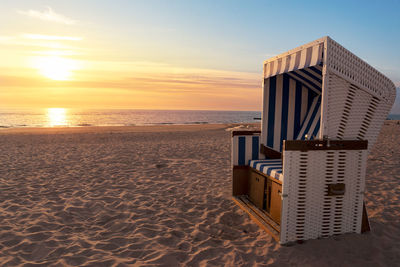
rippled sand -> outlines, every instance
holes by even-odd
[[[163,126],[151,127],[96,127],[59,129],[8,129],[0,131],[0,264],[6,266],[33,265],[120,266],[223,266],[248,266],[270,264],[327,266],[331,265],[394,266],[400,262],[400,125],[393,121],[386,122],[368,163],[366,202],[373,230],[370,234],[359,235],[351,234],[328,239],[307,241],[303,244],[290,247],[282,247],[256,225],[231,200],[230,133],[224,130],[232,125]]]

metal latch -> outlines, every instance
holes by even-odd
[[[338,183],[334,184],[328,184],[328,196],[335,196],[344,195],[345,193],[345,184],[343,183]]]

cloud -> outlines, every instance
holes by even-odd
[[[43,78],[33,73],[22,76],[19,74],[7,75],[0,74],[0,97],[5,102],[16,106],[20,105],[47,106],[72,106],[77,107],[81,105],[95,107],[134,108],[181,109],[208,109],[231,110],[259,110],[261,106],[261,88],[257,81],[252,81],[245,77],[241,80],[233,79],[236,81],[226,82],[232,77],[228,76],[224,77],[215,76],[211,77],[178,75],[169,79],[165,77],[144,78],[138,77],[125,78],[119,77],[107,77],[103,75],[94,79],[63,81],[56,81]],[[243,77],[248,75],[244,72]]]
[[[46,7],[46,10],[44,11],[31,10],[25,11],[18,10],[17,13],[23,15],[42,20],[65,24],[69,25],[76,24],[77,21],[55,12],[49,7]]]
[[[76,72],[77,76],[73,80],[63,84],[63,86],[79,87],[90,88],[107,88],[136,90],[140,88],[151,88],[151,91],[190,91],[216,93],[215,89],[220,90],[226,93],[241,90],[261,92],[261,80],[258,74],[242,72],[225,71],[208,69],[177,69],[171,73],[170,68],[147,70],[141,74],[132,67],[137,64],[142,65],[146,65],[146,63],[132,63],[127,66],[128,70],[95,69],[88,67],[85,61],[80,61],[82,68]],[[5,76],[6,70],[3,70],[2,81],[0,87],[13,85],[14,86],[20,86],[17,77]],[[35,78],[43,81],[42,77],[34,75]],[[147,65],[154,66],[158,66],[155,64],[147,63]],[[7,77],[11,79],[4,79]]]
[[[9,42],[15,39],[15,37],[11,36],[0,36],[0,42]]]
[[[73,56],[84,55],[84,53],[79,52],[72,50],[44,50],[40,51],[35,51],[29,52],[34,55],[47,56]]]
[[[73,50],[83,50],[83,48],[78,47],[65,44],[64,40],[65,41],[78,41],[84,39],[80,37],[66,36],[52,36],[48,35],[28,34],[20,34],[22,35],[10,36],[0,36],[0,46],[4,45],[5,46],[12,46],[14,50],[18,46],[24,47],[47,48],[60,50],[60,49],[72,51]]]
[[[33,69],[28,69],[23,73],[17,69],[0,68],[0,98],[9,105],[48,106],[52,105],[77,106],[82,105],[96,107],[124,107],[170,109],[174,108],[189,109],[257,110],[261,107],[261,87],[262,79],[258,73],[253,73],[229,71],[209,69],[181,68],[163,63],[151,62],[131,62],[110,61],[101,62],[100,66],[84,64],[82,68],[71,73],[72,80],[66,81],[56,81],[44,78]],[[55,91],[60,97],[54,98]],[[85,102],[81,99],[91,99]],[[123,65],[120,69],[115,67]]]
[[[22,34],[23,39],[24,38],[38,40],[45,40],[56,41],[60,40],[73,41],[79,41],[83,39],[81,37],[67,36],[55,36],[49,35],[31,34]]]

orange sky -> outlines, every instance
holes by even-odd
[[[344,11],[335,3],[320,5],[302,2],[296,3],[273,1],[252,1],[234,2],[226,0],[216,1],[165,1],[159,0],[137,1],[52,1],[50,7],[47,0],[22,0],[18,1],[3,1],[0,10],[0,99],[0,108],[47,108],[51,107],[82,108],[181,109],[224,110],[261,110],[262,65],[264,60],[322,36],[329,35],[393,80],[400,87],[400,69],[396,64],[399,60],[397,29],[400,21],[394,14],[399,8],[380,4],[351,5]],[[370,16],[380,13],[393,15],[371,21]],[[267,21],[275,21],[277,25],[270,26]],[[284,19],[283,14],[289,14],[290,19]],[[314,20],[303,20],[312,16]]]
[[[134,58],[133,54],[152,55],[144,45],[138,52],[137,48],[129,49],[124,43],[98,33],[87,31],[93,27],[87,22],[61,14],[49,7],[32,10],[10,10],[16,19],[14,23],[15,30],[0,34],[0,102],[1,108],[45,108],[49,107],[84,108],[122,108],[145,109],[200,109],[223,110],[259,110],[261,103],[261,73],[256,73],[193,67],[197,64],[177,64],[158,61],[150,55],[148,60]]]
[[[57,71],[57,63],[48,70],[39,68],[16,69],[2,69],[0,92],[3,106],[18,107],[64,107],[117,108],[155,109],[181,109],[252,110],[256,109],[256,105],[261,105],[261,82],[258,74],[227,71],[176,68],[171,66],[146,63],[98,62],[85,62],[81,61],[78,69],[68,70],[62,69]],[[54,74],[52,68],[56,69]],[[5,74],[6,70],[10,72]]]

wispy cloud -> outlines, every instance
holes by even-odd
[[[46,10],[42,11],[32,10],[25,11],[19,10],[17,10],[17,13],[23,15],[42,20],[65,24],[69,25],[76,24],[77,21],[55,12],[49,7],[46,7]]]
[[[66,106],[119,107],[152,108],[169,109],[178,107],[184,109],[218,109],[231,110],[233,106],[235,110],[257,110],[261,105],[261,84],[262,80],[257,73],[238,72],[208,69],[181,68],[154,62],[129,62],[109,61],[107,65],[96,66],[96,62],[90,67],[89,63],[82,62],[82,69],[74,71],[72,75],[73,79],[69,81],[57,81],[46,79],[39,75],[32,69],[26,70],[25,75],[12,69],[0,69],[0,98],[9,103],[20,103],[17,101],[24,101],[24,96],[31,96],[33,91],[37,92],[28,101],[41,106],[55,105],[55,100],[47,92],[53,92],[55,88],[63,88],[57,91],[64,96],[58,100],[61,105]],[[145,70],[137,71],[138,66],[144,67]],[[114,67],[124,65],[124,69],[118,69]],[[81,102],[82,98],[87,102]]]
[[[13,36],[0,36],[0,42],[8,42],[15,39],[15,37]]]
[[[66,41],[78,41],[84,39],[80,37],[66,36],[53,36],[49,35],[27,34],[20,34],[13,36],[0,36],[0,46],[7,46],[12,47],[15,49],[18,47],[29,47],[44,48],[48,48],[60,50],[60,49],[72,51],[75,50],[84,50],[81,48],[67,44],[66,45]]]
[[[22,34],[23,39],[24,38],[38,40],[44,40],[57,41],[61,40],[70,41],[79,41],[83,39],[81,37],[67,36],[57,36],[49,35],[31,34]]]
[[[34,55],[45,56],[72,56],[83,55],[83,53],[72,50],[44,50],[42,51],[33,51],[30,53]]]

